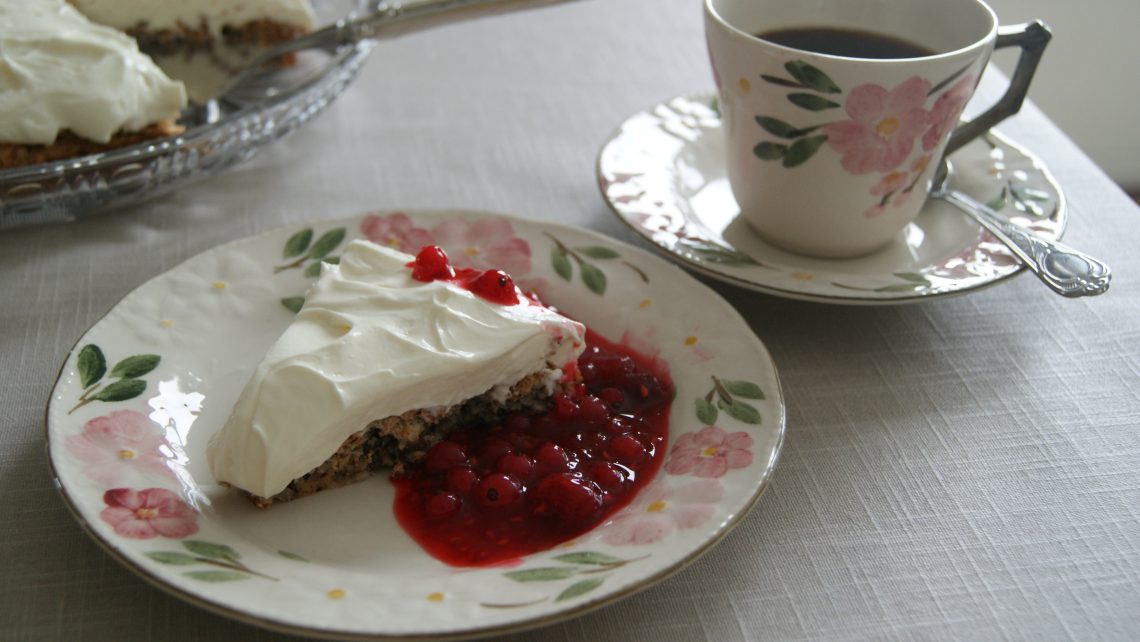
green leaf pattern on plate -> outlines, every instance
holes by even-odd
[[[188,566],[198,564],[216,567],[212,569],[190,571],[183,573],[186,577],[205,582],[225,582],[243,580],[258,577],[272,581],[278,579],[255,571],[240,561],[240,554],[229,545],[200,540],[185,540],[180,542],[189,553],[178,551],[152,551],[144,554],[150,559],[160,564],[174,566]],[[299,556],[293,557],[280,550],[282,556],[304,560]]]
[[[620,264],[635,272],[645,283],[649,282],[648,275],[638,267],[622,259],[619,253],[609,248],[600,246],[591,246],[571,248],[550,233],[544,233],[555,244],[551,251],[551,265],[557,275],[567,281],[573,281],[575,263],[583,284],[592,292],[600,296],[605,294],[609,282],[604,271],[588,259],[603,261],[617,260]]]
[[[583,551],[555,556],[553,559],[557,561],[572,564],[607,565],[622,562],[622,560],[614,556],[596,552]]]
[[[517,582],[529,582],[548,581],[565,579],[576,574],[578,570],[573,567],[542,567],[530,569],[506,572],[504,576]]]
[[[160,360],[159,355],[149,354],[143,354],[125,358],[115,365],[111,372],[111,376],[117,378],[135,378],[140,377],[150,372],[156,368]]]
[[[337,263],[340,258],[329,256],[345,239],[348,231],[343,227],[338,227],[324,232],[315,242],[311,242],[315,233],[312,228],[305,228],[295,233],[285,242],[282,252],[282,257],[287,259],[296,257],[294,261],[281,265],[275,266],[272,273],[276,274],[291,269],[304,268],[302,272],[306,278],[316,278],[320,273],[320,262]],[[307,261],[312,261],[309,265],[305,265]]]
[[[140,396],[145,390],[148,384],[140,378],[154,370],[162,360],[158,354],[140,354],[126,357],[118,362],[111,371],[108,379],[115,379],[101,384],[107,374],[107,363],[103,352],[96,344],[86,344],[78,353],[76,359],[76,367],[83,390],[78,399],[77,404],[67,413],[70,414],[91,402],[115,402],[128,400]]]
[[[547,566],[503,572],[504,577],[520,583],[545,582],[556,582],[579,576],[590,576],[585,579],[580,579],[562,590],[553,598],[554,602],[572,599],[591,592],[600,586],[611,571],[631,563],[646,559],[649,555],[631,559],[623,559],[608,554],[592,551],[580,551],[553,556],[552,560],[568,565],[564,566]],[[512,608],[529,606],[546,601],[547,597],[520,603],[480,603],[488,608]]]
[[[572,585],[563,591],[555,598],[555,602],[571,599],[585,594],[599,587],[604,581],[605,577],[598,577],[580,581]]]
[[[80,351],[77,358],[77,368],[80,375],[81,388],[88,388],[102,378],[106,372],[106,361],[102,352],[98,346],[90,344],[83,347]]]
[[[712,376],[712,385],[704,397],[696,398],[695,409],[697,417],[703,424],[711,426],[716,423],[721,410],[739,422],[755,425],[762,424],[762,415],[758,409],[743,399],[758,400],[767,399],[761,387],[753,382],[741,380],[730,380]]]
[[[286,242],[282,254],[282,258],[294,258],[304,253],[310,245],[313,234],[312,228],[305,228],[292,235]]]

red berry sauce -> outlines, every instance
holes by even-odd
[[[589,531],[624,506],[654,477],[664,457],[673,387],[664,364],[587,332],[587,349],[576,363],[583,379],[568,394],[557,394],[549,412],[509,415],[495,425],[463,428],[429,450],[422,465],[393,480],[396,487],[395,514],[402,527],[431,555],[453,566],[488,566],[544,550]]]
[[[500,270],[478,270],[471,268],[454,268],[443,249],[436,246],[423,246],[416,256],[415,260],[408,263],[407,267],[412,268],[412,278],[422,282],[441,280],[450,282],[490,302],[506,305],[514,305],[520,302],[513,280],[507,273]]]

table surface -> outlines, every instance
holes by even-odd
[[[686,570],[635,596],[578,618],[511,638],[521,640],[946,638],[1135,639],[1140,637],[1140,223],[1136,206],[1036,109],[1030,106],[1000,129],[1044,158],[1070,198],[1071,224],[1065,240],[1106,260],[1116,271],[1112,290],[1101,297],[1066,301],[1026,275],[971,295],[900,307],[845,307],[789,301],[709,283],[742,312],[773,355],[785,386],[788,433],[772,486],[750,515],[722,543]],[[59,365],[77,338],[118,300],[144,281],[219,243],[286,224],[337,217],[377,208],[469,207],[569,222],[639,244],[600,200],[593,173],[600,142],[628,115],[672,96],[712,89],[697,0],[597,0],[419,34],[379,45],[356,85],[311,125],[228,173],[150,203],[76,223],[0,233],[0,620],[2,639],[179,640],[269,640],[280,636],[218,617],[169,597],[121,567],[81,531],[54,489],[45,458],[43,410]],[[1001,79],[990,78],[981,92],[993,96]]]

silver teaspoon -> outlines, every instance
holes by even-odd
[[[1007,246],[1022,263],[1052,290],[1063,296],[1071,298],[1100,295],[1108,289],[1111,278],[1110,268],[1102,261],[1058,242],[1043,237],[1025,228],[1015,225],[988,207],[965,194],[949,188],[950,169],[944,160],[936,173],[930,197],[946,201],[971,217]]]

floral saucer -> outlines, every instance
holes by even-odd
[[[256,625],[297,634],[348,639],[423,637],[454,639],[544,625],[614,601],[663,579],[708,550],[747,514],[768,484],[783,438],[785,408],[776,371],[768,352],[735,310],[712,291],[664,260],[593,232],[479,211],[379,212],[278,230],[212,249],[155,278],[128,295],[81,338],[64,363],[46,412],[50,462],[66,503],[86,530],[116,559],[158,587],[196,605]],[[523,286],[608,338],[666,361],[676,386],[664,467],[630,505],[589,533],[551,549],[491,568],[451,568],[422,551],[393,519],[394,488],[384,476],[261,511],[214,481],[204,461],[205,444],[225,419],[248,377],[298,308],[322,261],[334,262],[347,240],[364,237],[408,251],[430,242],[443,246],[458,266],[503,267]]]
[[[602,147],[596,164],[601,192],[617,216],[669,257],[696,271],[732,284],[787,298],[850,304],[906,303],[971,291],[1001,282],[1025,270],[1011,252],[982,228],[945,202],[929,200],[916,220],[905,228],[887,247],[863,258],[840,260],[813,259],[780,250],[758,238],[740,217],[724,168],[724,136],[715,96],[700,95],[676,98],[630,117]],[[1039,159],[993,132],[961,149],[951,157],[951,186],[987,204],[1016,223],[1054,240],[1062,236],[1067,217],[1063,193]]]

